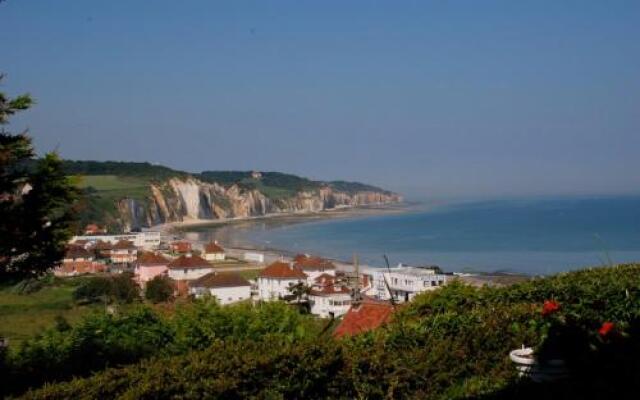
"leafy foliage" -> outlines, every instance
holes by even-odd
[[[89,278],[80,286],[76,289],[73,295],[74,300],[80,303],[86,304],[102,302],[107,303],[117,302],[122,303],[131,303],[139,298],[139,291],[138,287],[134,281],[131,273],[123,273],[119,275],[111,277],[97,277]]]
[[[31,140],[25,133],[13,135],[2,130],[0,134],[0,281],[37,277],[56,265],[62,258],[66,244],[72,233],[72,226],[75,217],[74,208],[79,193],[72,179],[65,174],[62,168],[62,160],[54,153],[48,153],[41,159],[34,161],[34,151]],[[31,96],[25,95],[10,99],[0,92],[0,125],[6,124],[9,117],[22,110],[29,108],[33,103]]]
[[[145,298],[150,301],[154,303],[159,303],[168,301],[173,295],[173,286],[169,278],[164,276],[156,276],[147,283],[145,289]]]
[[[637,390],[640,353],[638,314],[640,310],[640,265],[589,270],[540,279],[506,288],[474,288],[456,284],[417,297],[413,303],[397,310],[392,323],[376,331],[341,340],[318,336],[317,329],[300,334],[294,324],[306,320],[288,313],[282,304],[270,304],[267,315],[258,310],[238,308],[229,313],[213,304],[201,303],[178,312],[172,323],[176,340],[162,350],[173,349],[173,354],[118,369],[110,369],[88,378],[50,386],[28,394],[27,398],[112,397],[145,398],[179,397],[184,398],[419,398],[449,399],[456,398],[587,398],[622,395]],[[522,345],[539,343],[543,334],[540,323],[543,300],[556,298],[564,311],[573,315],[577,328],[597,335],[603,321],[614,321],[621,334],[599,342],[598,347],[584,348],[580,365],[573,365],[571,379],[552,385],[538,385],[519,379],[507,355],[509,351]]]
[[[285,343],[293,343],[318,336],[319,327],[313,319],[300,315],[293,309],[281,303],[264,304],[256,307],[245,304],[221,307],[215,301],[201,300],[178,306],[173,314],[165,314],[141,305],[121,314],[95,313],[85,318],[76,326],[70,329],[49,329],[6,355],[5,364],[9,384],[2,385],[0,394],[17,393],[29,387],[36,387],[47,381],[65,380],[75,376],[84,376],[107,367],[122,366],[152,357],[164,359],[168,356],[184,354],[192,350],[205,350],[218,341],[236,340],[250,342],[268,338]]]

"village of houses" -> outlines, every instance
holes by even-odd
[[[86,227],[84,235],[73,237],[61,265],[54,270],[55,276],[64,277],[89,274],[115,274],[130,272],[143,292],[148,282],[159,276],[166,276],[173,283],[175,297],[213,297],[221,305],[239,302],[257,302],[282,301],[307,304],[310,313],[321,318],[342,318],[335,335],[353,334],[375,328],[389,319],[397,304],[410,301],[419,293],[436,289],[446,284],[453,277],[434,266],[415,267],[400,265],[390,268],[360,268],[301,253],[293,258],[280,257],[267,263],[264,252],[234,250],[232,257],[219,242],[199,243],[175,239],[156,231],[150,231],[110,234],[92,223]],[[241,271],[256,271],[255,279],[245,279]]]

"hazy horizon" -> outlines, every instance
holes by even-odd
[[[0,89],[11,95],[30,92],[38,105],[14,119],[7,129],[16,131],[28,128],[40,153],[56,149],[68,159],[146,161],[192,172],[207,170],[254,170],[287,172],[320,180],[360,181],[402,193],[413,199],[479,198],[637,194],[639,189],[640,101],[640,2],[535,2],[407,2],[383,5],[364,2],[325,2],[321,4],[292,2],[178,2],[10,1],[0,2],[0,35],[4,40],[0,72],[7,74]]]

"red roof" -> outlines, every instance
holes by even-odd
[[[387,303],[363,301],[360,305],[351,307],[334,332],[333,336],[340,337],[347,335],[354,335],[375,329],[389,321],[393,311],[393,307]]]
[[[117,250],[131,250],[136,249],[132,241],[122,240],[120,240],[114,245],[112,249]]]
[[[137,264],[140,265],[167,265],[171,262],[161,255],[151,252],[144,252],[142,253],[138,253],[137,258]]]
[[[189,268],[195,269],[202,268],[211,268],[212,266],[205,260],[199,256],[195,255],[182,255],[169,263],[168,268],[178,269]]]
[[[274,262],[267,267],[261,271],[259,277],[265,278],[280,279],[306,279],[307,277],[305,273],[299,268],[288,263],[282,262]]]
[[[304,255],[298,254],[294,259],[295,265],[299,267],[304,270],[318,270],[322,271],[326,269],[335,269],[334,264],[327,260],[322,258],[318,257]]]
[[[207,253],[224,253],[224,249],[216,243],[214,242],[213,242],[206,244],[204,247],[204,252]]]
[[[208,274],[207,274],[190,283],[190,287],[206,287],[210,288],[227,287],[236,287],[251,286],[251,284],[244,278],[237,273],[231,272],[223,272],[219,273],[213,272]]]
[[[336,278],[332,275],[327,273],[323,273],[314,279],[314,283],[321,285],[330,285],[334,284]]]
[[[190,242],[184,241],[178,241],[171,243],[171,247],[175,252],[182,253],[186,253],[191,251],[192,247]]]

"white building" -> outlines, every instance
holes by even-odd
[[[443,273],[436,267],[413,267],[400,265],[389,270],[382,268],[372,268],[367,271],[372,280],[372,285],[367,294],[382,300],[389,300],[392,296],[398,302],[405,302],[410,301],[419,293],[436,289],[446,284],[450,276]],[[385,285],[388,284],[389,288]]]
[[[299,283],[307,283],[307,275],[300,269],[296,267],[292,264],[278,261],[271,264],[263,270],[262,270],[257,279],[258,291],[258,296],[260,300],[266,301],[282,299],[291,294],[290,287]]]
[[[112,248],[110,254],[110,258],[112,263],[117,264],[122,264],[133,263],[137,258],[137,249],[133,242],[124,240],[119,240]]]
[[[207,261],[197,255],[187,254],[179,257],[169,263],[168,268],[168,277],[177,281],[191,281],[202,277],[214,271],[214,267]]]
[[[203,249],[203,257],[208,261],[224,261],[226,257],[225,250],[219,245],[217,241],[211,242],[206,244]]]
[[[324,274],[317,277],[313,286],[308,296],[311,314],[319,316],[323,318],[332,318],[341,316],[347,313],[351,306],[352,298],[350,289],[343,285],[337,284],[334,276],[329,274]]]
[[[135,232],[113,235],[88,235],[74,236],[70,242],[75,242],[79,240],[83,241],[84,240],[91,242],[101,241],[110,243],[115,245],[117,243],[122,240],[133,242],[134,246],[147,250],[156,250],[160,245],[161,237],[160,232],[150,231],[144,232]]]
[[[223,305],[245,300],[251,299],[251,286],[249,282],[236,273],[228,272],[212,272],[190,283],[189,293],[198,298],[207,295],[215,297],[218,302]]]

